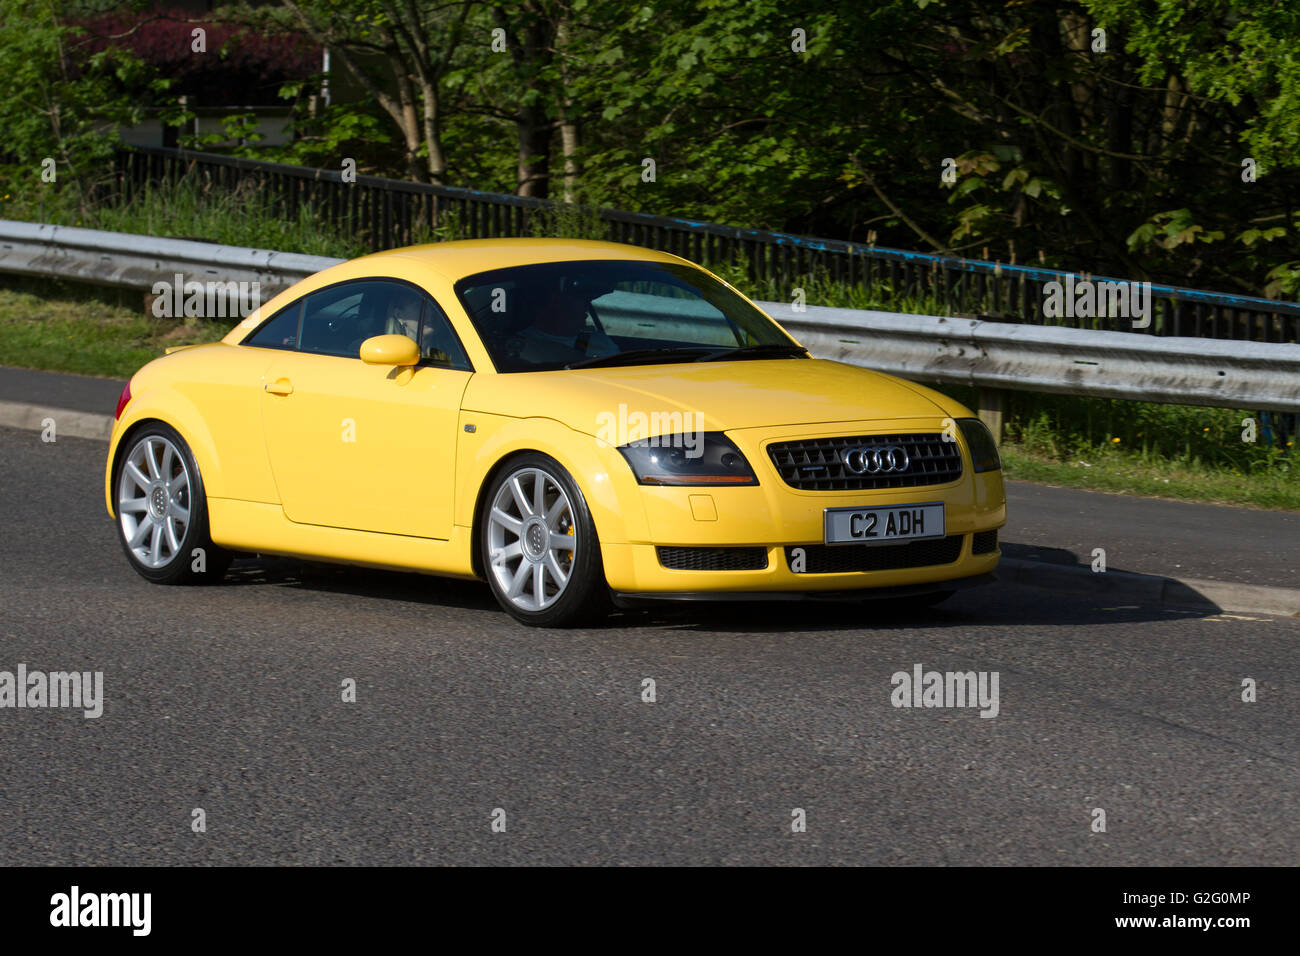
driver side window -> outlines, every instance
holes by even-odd
[[[422,302],[420,292],[407,284],[380,280],[361,280],[318,291],[305,297],[298,348],[302,352],[351,358],[358,358],[361,344],[370,337],[386,334],[402,334],[417,340]]]
[[[469,371],[473,368],[446,314],[428,294],[408,284],[390,280],[369,279],[349,282],[308,294],[281,310],[244,341],[246,345],[357,359],[362,343],[370,337],[385,334],[401,334],[413,339],[420,347],[420,364]]]

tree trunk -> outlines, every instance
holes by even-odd
[[[566,120],[560,126],[564,171],[563,199],[565,203],[572,203],[576,202],[579,173],[576,154],[579,143],[579,130],[576,120]]]
[[[423,132],[427,155],[427,168],[430,182],[440,185],[444,184],[447,166],[441,138],[438,92],[431,84],[421,84],[423,104]]]
[[[514,26],[502,5],[493,6],[491,13],[496,23],[505,30],[507,47],[523,86],[519,109],[514,118],[517,135],[517,192],[520,196],[546,198],[549,193],[549,163],[554,124],[547,114],[546,105],[550,99],[545,80],[539,76],[550,63],[554,52],[555,27],[543,5],[536,0],[526,0],[510,12],[519,14]]]
[[[556,27],[556,46],[561,58],[561,81],[563,88],[560,92],[561,119],[560,123],[561,145],[564,167],[563,200],[566,204],[576,202],[579,170],[576,156],[579,144],[579,126],[574,114],[575,103],[569,93],[571,80],[570,71],[564,66],[568,61],[565,55],[569,40],[569,24],[567,19],[561,19]]]
[[[544,108],[539,106],[522,107],[516,120],[518,144],[518,195],[545,199],[549,194],[549,161],[553,128]]]

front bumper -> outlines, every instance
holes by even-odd
[[[943,484],[851,491],[806,491],[793,488],[781,479],[765,450],[770,442],[831,435],[939,430],[932,419],[728,431],[760,479],[758,486],[693,488],[638,485],[622,462],[611,461],[608,472],[620,503],[626,503],[620,518],[628,534],[620,541],[601,537],[607,583],[616,594],[627,600],[637,595],[658,598],[691,595],[800,594],[919,587],[935,591],[934,585],[990,574],[998,564],[1000,552],[972,553],[973,535],[1001,528],[1006,522],[1005,494],[1001,471],[973,473],[968,449],[962,443],[963,471],[959,479]],[[826,508],[900,505],[943,501],[946,535],[960,537],[960,545],[936,564],[824,573],[793,570],[789,547],[822,548]],[[664,567],[658,548],[762,548],[766,553],[765,566],[745,570],[701,570]],[[837,545],[834,550],[877,546]]]
[[[823,573],[795,572],[788,561],[786,544],[767,547],[767,567],[751,570],[681,570],[664,568],[655,545],[601,545],[607,580],[612,590],[619,594],[670,597],[680,594],[778,592],[827,592],[934,585],[993,573],[1000,559],[1000,551],[977,555],[971,553],[971,534],[964,534],[958,559],[950,563],[884,570]]]

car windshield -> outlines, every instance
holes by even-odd
[[[774,322],[722,282],[689,265],[628,260],[602,260],[537,264],[500,269],[469,276],[455,284],[457,294],[499,372],[545,371],[564,368],[713,360],[730,357],[776,358],[804,356],[803,351]]]

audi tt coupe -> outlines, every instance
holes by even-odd
[[[621,244],[569,240],[507,239],[449,242],[391,250],[340,264],[303,280],[256,309],[220,342],[173,350],[135,373],[121,395],[107,460],[105,499],[131,566],[153,583],[217,582],[236,553],[284,555],[486,581],[504,610],[528,625],[568,626],[647,599],[889,598],[929,603],[990,576],[999,558],[996,530],[1005,523],[1004,489],[993,436],[967,408],[934,390],[874,371],[812,357],[770,317],[726,282],[680,257]]]

